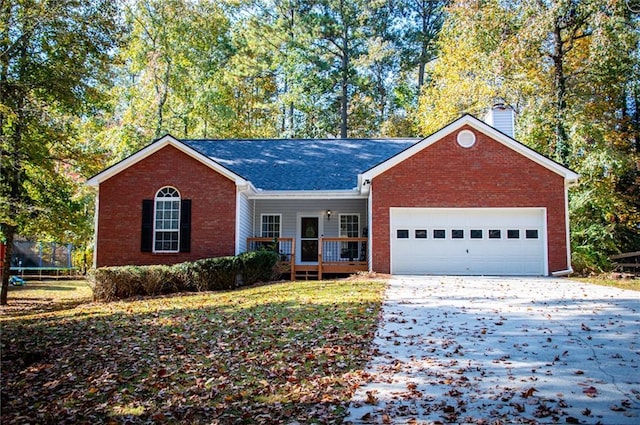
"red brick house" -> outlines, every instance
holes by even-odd
[[[179,140],[167,135],[88,180],[97,189],[95,266],[171,263],[215,256],[233,255],[277,240],[280,254],[292,264],[293,274],[349,273],[360,269],[395,274],[536,275],[564,274],[571,271],[567,198],[568,187],[577,181],[577,174],[514,140],[509,134],[513,118],[495,109],[494,122],[503,132],[470,115],[464,116],[424,139],[381,139]]]

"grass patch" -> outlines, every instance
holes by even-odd
[[[302,423],[340,423],[354,389],[365,377],[363,371],[377,323],[384,284],[370,281],[273,283],[234,291],[169,296],[104,304],[87,304],[71,309],[21,316],[5,316],[2,325],[2,382],[1,399],[3,424],[31,422],[44,423],[149,423],[285,423],[294,419]]]
[[[92,301],[93,295],[91,287],[85,280],[78,279],[76,280],[59,280],[27,281],[24,286],[10,286],[8,292],[8,305],[0,308],[0,317],[8,317],[33,314],[72,308],[78,305]]]
[[[595,277],[583,278],[571,277],[571,279],[581,282],[604,286],[614,287],[622,289],[632,290],[636,291],[640,291],[640,279],[637,278],[633,279],[613,279],[606,276],[601,277]]]

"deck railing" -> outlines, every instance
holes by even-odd
[[[318,265],[318,269],[319,279],[323,273],[350,273],[367,270],[367,238],[326,237],[320,239]]]
[[[367,255],[367,244],[368,238],[323,237],[319,239],[318,250],[318,266],[300,265],[301,269],[310,270],[310,268],[317,269],[319,280],[323,273],[353,273],[359,271],[364,271],[368,270]],[[263,238],[253,237],[247,239],[247,251],[253,251],[261,249],[268,249],[277,252],[281,258],[278,265],[284,272],[290,271],[292,281],[296,278],[296,266],[295,262],[296,252],[295,239],[287,237],[277,238]]]

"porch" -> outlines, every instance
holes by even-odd
[[[317,262],[299,262],[295,260],[301,256],[296,256],[296,243],[295,238],[287,237],[274,238],[250,237],[247,241],[247,251],[254,251],[262,249],[274,250],[280,257],[279,265],[284,272],[289,272],[291,280],[307,279],[322,279],[323,274],[349,274],[368,270],[367,253],[368,237],[318,237],[317,252]]]

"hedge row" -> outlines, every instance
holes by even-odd
[[[232,289],[239,286],[248,285],[261,281],[267,281],[277,278],[275,268],[278,257],[274,252],[264,250],[244,253],[237,256],[210,258],[168,266],[163,265],[105,267],[96,269],[92,274],[94,298],[98,301],[110,301],[137,296],[157,295],[181,292],[191,292]]]

